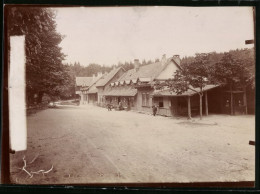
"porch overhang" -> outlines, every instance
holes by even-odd
[[[200,90],[199,88],[191,88],[193,89],[188,89],[188,90],[180,94],[178,94],[175,92],[168,89],[160,91],[154,92],[154,94],[152,94],[152,96],[157,97],[167,96],[171,97],[184,96],[192,96],[197,94]],[[208,85],[203,88],[203,92],[205,92],[209,90],[213,89],[220,86],[221,85]]]
[[[85,93],[87,94],[96,94],[98,93],[93,91],[91,92],[92,91]]]
[[[145,84],[142,84],[134,86],[136,88],[152,88],[151,84],[147,83],[143,83]]]

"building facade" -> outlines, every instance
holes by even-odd
[[[105,89],[102,96],[105,96],[105,102],[111,104],[116,108],[121,101],[122,106],[123,104],[124,109],[131,110],[135,110],[141,112],[151,112],[151,106],[156,105],[159,109],[158,114],[165,114],[170,115],[166,110],[171,101],[168,97],[160,97],[154,96],[155,89],[153,85],[155,80],[165,80],[173,77],[176,70],[180,69],[180,59],[178,55],[174,55],[174,56],[167,59],[165,55],[163,55],[161,61],[151,64],[143,66],[140,66],[139,60],[134,60],[135,68],[125,72],[119,79],[111,83],[110,86]]]
[[[75,93],[79,95],[80,97],[80,104],[85,104],[89,101],[87,92],[91,86],[95,83],[102,77],[102,73],[100,72],[96,74],[98,75],[94,75],[91,77],[76,77],[76,80]]]
[[[110,105],[118,109],[120,104],[125,110],[133,110],[139,112],[143,112],[152,113],[152,106],[157,106],[157,114],[165,116],[172,116],[176,117],[181,116],[186,116],[190,117],[199,114],[200,102],[199,93],[199,88],[192,88],[181,94],[177,94],[166,88],[159,90],[155,90],[155,82],[163,82],[168,79],[174,78],[174,74],[176,71],[181,69],[179,55],[175,55],[169,58],[163,55],[161,61],[147,65],[141,66],[137,58],[134,62],[134,69],[126,71],[121,67],[112,69],[113,70],[97,79],[89,86],[82,89],[83,99],[88,103],[93,103],[103,107]],[[203,88],[203,95],[202,102],[203,114],[207,115],[210,113],[218,114],[222,113],[227,114],[247,114],[247,101],[245,98],[245,92],[237,89],[231,92],[226,87],[222,87],[219,85],[208,85]]]

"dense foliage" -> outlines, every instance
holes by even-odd
[[[208,53],[208,61],[209,59],[208,65],[211,70],[207,76],[211,83],[222,84],[234,84],[235,87],[239,87],[244,86],[254,88],[255,86],[255,53],[254,49],[238,49],[234,50],[230,50],[229,52],[221,53],[211,52],[213,53]],[[195,57],[184,57],[182,60],[182,67],[195,61]]]
[[[198,93],[200,97],[200,118],[202,118],[202,99],[204,87],[209,84],[223,85],[228,87],[232,89],[237,88],[242,88],[246,93],[246,87],[255,88],[255,64],[254,49],[244,49],[236,50],[232,50],[228,52],[222,53],[218,53],[214,52],[210,53],[204,53],[198,54],[194,57],[186,57],[182,59],[181,66],[182,69],[176,71],[173,79],[166,80],[165,82],[161,83],[158,81],[155,85],[157,89],[168,88],[178,94],[182,94],[188,90],[192,90]],[[195,87],[198,90],[194,90]]]
[[[69,63],[64,64],[69,68],[71,76],[76,77],[90,77],[97,74],[97,73],[101,72],[104,74],[105,72],[109,72],[114,68],[123,67],[126,71],[134,68],[134,64],[131,60],[130,62],[124,62],[126,63],[119,62],[116,66],[115,64],[111,66],[100,65],[95,63],[92,63],[87,66],[84,66],[78,62],[73,63],[75,64]],[[142,60],[141,64],[140,62],[140,66],[148,65],[154,62],[152,60],[148,60],[146,63],[146,60]]]
[[[192,60],[188,62],[182,64],[182,69],[176,71],[174,75],[174,78],[172,79],[167,80],[163,85],[164,88],[165,86],[169,88],[173,91],[178,94],[182,94],[184,92],[190,89],[198,93],[200,97],[200,116],[202,119],[202,103],[203,89],[209,82],[208,80],[212,70],[209,58],[210,54],[207,54],[204,53],[200,54],[196,54],[195,58]],[[156,85],[159,89],[162,84],[158,83]],[[199,91],[195,90],[195,88],[199,88]]]
[[[64,93],[70,85],[71,83],[70,75],[68,73],[68,69],[66,69],[62,63],[65,56],[61,51],[61,47],[59,45],[63,38],[63,36],[56,31],[55,12],[48,8],[34,7],[30,7],[9,7],[5,10],[7,13],[7,29],[8,37],[14,35],[25,35],[26,53],[26,89],[27,101],[29,104],[35,101],[35,96],[38,96],[38,102],[40,102],[44,92],[50,96],[57,96]]]

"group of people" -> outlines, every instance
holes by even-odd
[[[157,112],[157,106],[154,104],[152,107],[153,116],[155,116]],[[113,105],[110,103],[107,104],[108,111],[112,111]],[[124,109],[122,105],[122,102],[119,102],[118,107],[119,110],[123,110]]]
[[[107,104],[108,111],[112,111],[113,105],[109,103],[110,104]]]
[[[124,110],[122,103],[123,102],[119,102],[118,106],[118,110]],[[110,103],[107,104],[108,111],[112,111],[113,105]]]

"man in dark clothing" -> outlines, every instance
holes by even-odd
[[[121,100],[119,103],[119,108],[118,106],[119,110],[123,110],[123,106]]]
[[[153,116],[155,116],[157,112],[157,109],[156,105],[154,105],[152,106]]]
[[[112,109],[112,105],[110,103],[106,106],[108,107],[108,111],[111,111]]]

